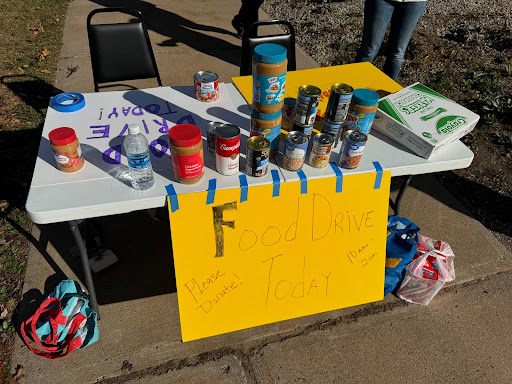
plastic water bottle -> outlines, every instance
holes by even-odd
[[[154,182],[153,172],[150,160],[148,142],[144,135],[141,134],[139,126],[135,124],[128,124],[128,131],[129,133],[124,142],[124,146],[127,156],[131,181],[133,188],[140,190],[144,190],[153,186]]]

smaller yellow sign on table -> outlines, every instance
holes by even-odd
[[[308,69],[288,72],[286,79],[285,97],[297,98],[298,90],[301,85],[308,84],[316,86],[322,91],[319,103],[317,115],[323,116],[329,97],[332,83],[344,83],[350,85],[355,89],[360,88],[366,88],[374,90],[378,92],[382,95],[399,91],[402,87],[381,71],[372,64],[367,62],[336,66]],[[252,102],[252,76],[246,76],[242,77],[235,77],[231,79],[250,106]]]
[[[183,342],[283,320],[370,302],[383,299],[385,252],[390,176],[390,171],[342,176],[341,172],[335,177],[169,196],[170,219],[181,325]]]

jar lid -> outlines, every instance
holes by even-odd
[[[373,106],[377,104],[379,100],[380,96],[376,92],[369,89],[363,88],[355,89],[352,97],[352,101],[357,104],[364,106]]]
[[[59,146],[61,145],[65,145],[69,144],[73,142],[77,139],[75,131],[69,127],[62,127],[52,130],[49,134],[49,139],[51,144]]]
[[[254,108],[252,108],[252,116],[257,119],[264,120],[273,120],[277,119],[282,116],[282,111],[279,111],[274,113],[268,114],[262,113],[258,111]]]
[[[185,147],[192,146],[198,143],[202,140],[200,128],[195,125],[191,124],[179,124],[170,128],[169,133],[168,131],[170,143],[178,147]]]
[[[257,45],[254,49],[254,59],[259,62],[263,63],[272,64],[279,63],[283,61],[287,58],[287,49],[283,46],[276,44],[268,43]]]

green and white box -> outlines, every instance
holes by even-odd
[[[419,83],[416,83],[395,93],[380,99],[379,106],[373,123],[372,128],[378,131],[411,150],[415,153],[426,159],[444,149],[447,145],[471,132],[479,120],[480,116]]]

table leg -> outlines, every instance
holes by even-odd
[[[412,178],[412,175],[407,175],[409,176],[405,176],[405,179],[398,193],[394,203],[394,209],[395,215],[400,215],[400,206],[401,200]]]
[[[77,245],[79,249],[86,283],[89,294],[90,301],[92,308],[96,311],[98,320],[100,319],[100,315],[93,281],[91,269],[90,268],[87,250],[84,242],[79,230],[77,222],[75,220],[71,220],[69,224]]]

